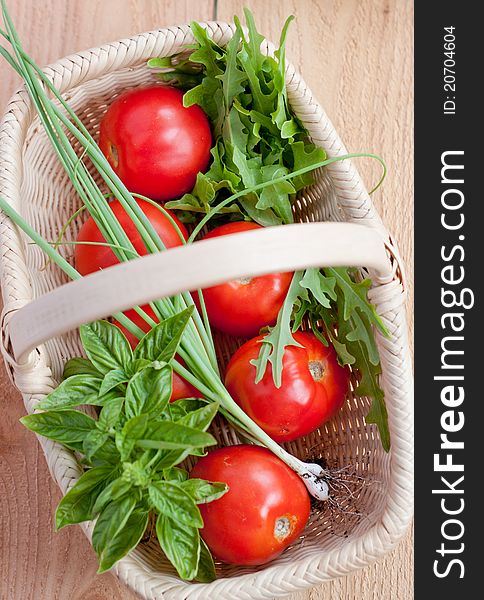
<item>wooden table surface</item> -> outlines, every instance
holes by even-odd
[[[413,189],[413,2],[409,0],[253,0],[243,3],[232,0],[8,0],[10,10],[26,48],[41,65],[67,54],[136,33],[191,20],[229,20],[247,4],[254,11],[259,29],[270,39],[276,41],[286,15],[295,14],[297,19],[291,26],[287,50],[289,59],[297,66],[331,118],[350,151],[369,151],[383,156],[390,170],[386,181],[374,197],[379,212],[399,243],[406,264],[409,287],[408,316],[412,326]],[[96,561],[92,549],[79,528],[73,527],[53,533],[53,514],[60,495],[50,476],[37,442],[17,421],[24,411],[20,395],[9,382],[2,365],[0,378],[0,600],[134,600],[135,596],[109,574],[96,575]],[[382,561],[347,577],[291,596],[290,600],[407,600],[413,597],[412,539],[410,530],[407,537]],[[19,82],[3,60],[0,64],[0,110]],[[378,180],[379,170],[375,164],[365,158],[358,165],[369,188]]]

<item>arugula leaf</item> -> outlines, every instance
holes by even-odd
[[[268,360],[271,363],[274,382],[276,387],[280,389],[282,382],[283,358],[285,347],[289,345],[302,346],[293,338],[290,324],[293,307],[300,293],[300,282],[303,276],[303,272],[295,272],[285,300],[283,305],[278,315],[276,324],[264,338],[261,345],[261,350],[257,359],[250,361],[256,368],[256,383],[260,382],[266,370]]]
[[[377,314],[375,306],[370,303],[367,298],[368,291],[371,286],[371,279],[365,279],[358,283],[352,280],[347,270],[343,268],[328,268],[324,269],[335,278],[338,287],[344,295],[344,300],[343,317],[345,321],[349,319],[355,309],[359,309],[364,316],[365,314],[369,321],[377,327],[384,335],[388,335],[386,328],[381,319]]]
[[[80,337],[87,355],[96,369],[104,375],[113,369],[126,370],[132,359],[132,351],[128,341],[124,335],[118,327],[106,321],[97,321],[87,325],[82,325],[80,329]]]
[[[156,68],[172,69],[162,76],[185,90],[187,86],[187,76],[193,78],[196,72],[196,85],[184,93],[184,106],[199,105],[211,120],[215,142],[212,151],[213,161],[207,173],[199,175],[194,189],[180,199],[166,203],[168,208],[185,211],[181,216],[187,221],[192,220],[189,213],[207,213],[230,193],[234,193],[263,182],[267,182],[300,166],[310,166],[324,159],[325,153],[308,142],[308,133],[289,108],[285,80],[285,50],[286,38],[291,17],[286,21],[280,37],[280,45],[273,58],[266,56],[261,49],[264,39],[257,29],[251,12],[246,9],[247,35],[243,30],[238,17],[234,17],[236,30],[225,48],[221,48],[209,38],[208,32],[195,23],[190,25],[196,42],[188,62],[178,57],[169,64],[166,59],[151,59],[148,64]],[[240,197],[232,206],[223,208],[221,212],[241,213],[242,218],[248,217],[264,226],[293,222],[292,206],[297,191],[312,182],[311,173],[301,177],[265,188],[259,193],[254,192]]]

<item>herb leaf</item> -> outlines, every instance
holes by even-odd
[[[92,519],[94,515],[93,509],[96,499],[102,490],[113,477],[113,467],[105,466],[91,468],[83,474],[65,496],[61,500],[56,510],[55,521],[57,530],[67,525],[80,523],[84,521]]]
[[[172,368],[168,365],[160,369],[155,369],[151,367],[147,367],[133,376],[128,385],[126,393],[126,403],[125,410],[128,418],[142,414],[160,415],[167,407],[172,391]]]
[[[188,526],[177,522],[162,514],[157,517],[156,526],[156,532],[161,547],[166,556],[174,566],[182,579],[191,580],[197,576],[201,547],[201,542],[199,532],[197,528]]]
[[[112,370],[126,370],[132,359],[132,353],[130,345],[126,338],[118,327],[106,321],[97,321],[87,325],[82,325],[80,329],[80,334],[84,349],[95,368],[104,375]]]
[[[38,434],[48,438],[68,445],[72,443],[81,442],[88,433],[96,428],[96,421],[84,413],[73,410],[65,410],[61,411],[51,411],[33,414],[22,417],[20,420],[28,429]]]
[[[149,497],[153,506],[158,513],[169,517],[179,523],[198,528],[203,527],[203,521],[199,510],[194,500],[186,490],[177,484],[169,482],[151,483],[148,489],[149,493]]]

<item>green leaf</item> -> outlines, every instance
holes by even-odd
[[[343,315],[345,322],[352,316],[355,309],[359,309],[363,315],[366,315],[369,321],[377,327],[384,335],[389,335],[381,319],[377,314],[375,306],[369,303],[367,296],[368,291],[371,286],[371,279],[365,279],[358,283],[351,280],[346,268],[331,268],[329,267],[324,270],[336,279],[336,284],[344,296]]]
[[[294,305],[301,292],[300,283],[303,276],[303,272],[295,272],[284,303],[278,315],[276,324],[264,338],[258,358],[250,361],[256,368],[256,376],[255,383],[259,383],[262,379],[266,370],[268,360],[272,366],[272,373],[275,386],[279,389],[282,383],[283,357],[285,348],[287,345],[302,346],[292,336],[290,323]]]
[[[62,411],[51,411],[33,414],[22,417],[20,420],[22,424],[32,431],[47,438],[66,444],[81,442],[89,432],[96,428],[96,421],[84,413],[73,410],[64,410]]]
[[[318,148],[313,145],[307,144],[301,140],[290,144],[293,157],[293,170],[296,171],[303,168],[311,166],[325,160],[327,155],[322,148]],[[294,187],[299,190],[312,183],[313,177],[311,173],[296,177],[292,180]]]
[[[90,469],[83,474],[65,496],[61,500],[56,510],[55,518],[56,528],[59,529],[67,525],[80,523],[92,519],[95,515],[93,508],[99,495],[112,479],[114,475],[112,467],[108,466],[103,466]]]
[[[145,414],[141,414],[130,419],[126,422],[121,431],[116,432],[115,441],[116,446],[120,454],[122,461],[126,461],[129,457],[135,446],[136,442],[144,437],[149,420],[149,416]]]
[[[95,368],[89,359],[81,357],[75,357],[66,362],[64,366],[63,375],[63,379],[67,379],[75,375],[89,375],[94,377],[101,378],[102,376],[100,372]]]
[[[135,350],[134,355],[134,359],[145,359],[151,361],[163,361],[169,363],[172,359],[177,351],[180,340],[193,312],[193,307],[189,307],[176,315],[167,319],[162,321],[150,330],[141,340]]]
[[[222,81],[223,89],[223,96],[225,104],[226,114],[228,114],[235,97],[244,92],[245,87],[243,84],[247,78],[244,72],[239,69],[237,63],[237,54],[240,44],[242,32],[239,24],[226,47],[226,65],[223,73],[215,76]]]
[[[149,512],[141,508],[136,508],[129,516],[122,530],[117,533],[112,539],[110,539],[104,548],[100,557],[98,573],[104,572],[108,570],[118,561],[125,556],[138,545],[142,538],[148,524],[149,518]]]
[[[223,496],[229,490],[227,484],[219,482],[212,482],[201,479],[191,478],[181,483],[182,489],[188,493],[194,500],[198,504],[202,504],[211,502]]]
[[[214,561],[210,551],[207,546],[205,542],[200,538],[201,545],[200,546],[200,553],[198,569],[197,574],[195,580],[201,583],[210,583],[216,579],[216,574]]]
[[[347,341],[362,341],[366,346],[368,353],[368,358],[372,365],[379,365],[380,359],[378,350],[375,339],[372,332],[371,325],[365,315],[359,316],[358,311],[354,311],[351,316],[351,320],[353,327],[352,331],[349,331],[346,336]]]
[[[110,501],[116,500],[127,494],[132,487],[132,482],[126,481],[123,477],[119,477],[111,481],[101,492],[98,496],[92,508],[93,515],[99,514]]]
[[[339,362],[342,366],[347,365],[351,365],[355,363],[356,359],[349,351],[346,344],[342,343],[328,330],[327,332],[334,347],[336,351],[338,356]]]
[[[124,397],[120,396],[113,397],[106,401],[100,413],[98,421],[98,428],[103,431],[108,432],[117,425],[120,421],[123,409]]]
[[[147,426],[146,430],[142,439],[133,440],[138,447],[145,449],[183,449],[202,448],[216,444],[216,440],[210,434],[177,423],[166,421],[150,422]]]
[[[336,280],[332,277],[327,277],[321,273],[319,269],[316,268],[306,269],[304,276],[300,282],[300,286],[309,290],[320,305],[327,308],[331,308],[331,300],[336,300],[337,298],[334,288],[335,288]]]
[[[97,449],[89,461],[93,466],[118,465],[120,460],[120,455],[118,450],[114,441],[111,437],[108,437],[103,445]]]
[[[128,385],[126,395],[125,411],[128,418],[142,414],[159,415],[164,412],[168,404],[172,391],[172,380],[173,376],[171,367],[168,365],[160,369],[156,369],[147,367],[133,376]]]
[[[99,394],[102,395],[107,393],[121,384],[128,382],[129,378],[126,374],[123,369],[114,369],[105,374],[100,387]]]
[[[158,514],[162,514],[172,519],[178,523],[197,528],[203,527],[203,521],[199,510],[193,498],[179,485],[175,483],[164,481],[154,482],[149,486],[148,491],[151,504]]]
[[[289,180],[265,188],[261,191],[260,198],[255,208],[263,210],[270,208],[280,217],[282,222],[288,224],[294,221],[289,195],[295,193],[295,189]],[[268,165],[261,168],[262,176],[262,180],[265,181],[278,178],[288,174],[288,170],[284,167],[280,165]]]
[[[83,451],[87,459],[90,460],[97,451],[105,444],[109,437],[107,433],[95,429],[86,434],[84,438],[82,446],[83,447]]]
[[[98,557],[100,568],[100,573],[103,570],[101,566],[103,562],[110,554],[110,546],[122,531],[136,506],[136,499],[132,496],[127,496],[111,502],[103,509],[97,519],[92,536],[92,545]]]
[[[178,424],[203,431],[207,430],[218,411],[219,405],[214,402],[210,402],[196,410],[192,410],[186,415],[177,421]]]
[[[188,472],[184,469],[173,467],[171,467],[163,470],[163,476],[165,480],[179,483],[188,480]]]
[[[64,410],[81,405],[100,405],[99,398],[99,391],[101,384],[101,379],[92,375],[81,374],[71,376],[65,380],[43,400],[36,405],[36,409],[41,410]]]
[[[80,335],[83,346],[89,358],[94,366],[103,374],[118,369],[126,371],[132,359],[132,350],[126,338],[118,327],[106,321],[98,321],[80,327]]]
[[[173,565],[182,579],[191,580],[197,576],[201,547],[200,536],[197,527],[190,527],[179,523],[162,514],[157,517],[156,526],[156,532],[162,550]]]

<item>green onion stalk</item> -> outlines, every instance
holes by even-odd
[[[165,214],[176,228],[183,243],[192,243],[204,225],[226,205],[247,194],[301,175],[339,160],[361,156],[369,156],[383,163],[379,157],[367,154],[351,154],[326,160],[236,193],[214,207],[197,225],[187,242],[174,222],[162,206],[145,197],[130,193],[114,171],[89,132],[46,75],[24,51],[7,9],[5,0],[1,0],[5,30],[0,30],[0,35],[11,45],[11,51],[0,45],[0,53],[22,78],[33,105],[62,166],[67,173],[86,210],[91,215],[109,246],[121,263],[139,256],[110,207],[109,196],[117,198],[136,227],[148,252],[155,253],[167,249],[136,201],[137,197],[147,200]],[[184,292],[174,297],[154,300],[150,304],[158,319],[166,319],[191,306],[192,316],[180,342],[178,353],[185,363],[173,359],[172,368],[202,393],[206,399],[219,403],[221,412],[247,439],[270,450],[301,476],[311,494],[322,501],[328,498],[328,489],[323,468],[318,465],[304,463],[286,451],[266,434],[235,402],[221,381],[213,340],[201,291],[198,291],[201,308],[200,314],[190,293]],[[59,241],[53,243],[46,240],[27,223],[4,199],[0,197],[0,209],[59,267],[73,280],[82,276],[58,251]],[[117,313],[112,316],[139,340],[145,333],[123,313]],[[100,188],[86,166],[85,158],[90,160],[108,189],[108,194]],[[150,326],[156,325],[153,319],[139,306],[134,309]],[[78,142],[83,150],[80,158],[74,149],[68,134]]]

